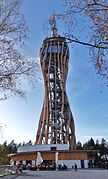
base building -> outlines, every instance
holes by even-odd
[[[26,165],[24,164],[36,165],[37,153],[40,152],[42,157],[43,161],[51,162],[52,164],[54,163],[56,159],[55,156],[58,151],[58,164],[65,164],[68,168],[72,168],[75,164],[76,163],[79,169],[80,168],[88,168],[88,163],[89,161],[93,161],[95,158],[95,154],[96,156],[97,151],[89,150],[69,150],[69,145],[65,144],[46,144],[44,145],[27,145],[19,147],[18,148],[18,152],[15,154],[11,154],[10,156],[12,165],[22,164]]]

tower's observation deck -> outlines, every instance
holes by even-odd
[[[66,80],[68,71],[69,51],[69,50],[65,37],[61,37],[56,35],[56,30],[55,26],[52,28],[53,32],[53,37],[47,38],[43,41],[43,44],[41,49],[40,50],[40,61],[43,75],[44,79],[44,99],[43,106],[39,122],[36,139],[36,144],[69,144],[69,145],[71,149],[75,149],[76,140],[75,139],[75,132],[74,121],[70,108],[69,103],[66,92]]]

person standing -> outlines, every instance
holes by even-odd
[[[75,171],[77,171],[77,164],[75,162]]]

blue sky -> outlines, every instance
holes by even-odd
[[[70,51],[70,55],[69,70],[67,84],[67,92],[71,108],[74,118],[75,122],[77,142],[79,140],[83,142],[87,141],[91,136],[95,139],[101,139],[103,136],[108,142],[108,90],[98,78],[95,74],[94,70],[91,66],[87,48],[78,45],[74,47],[71,45],[69,45]],[[21,99],[13,97],[7,100],[0,102],[0,123],[2,123],[4,128],[2,129],[0,139],[0,143],[3,143],[6,139],[9,143],[13,139],[18,143],[23,141],[27,142],[30,140],[35,141],[36,132],[40,114],[41,112],[44,92],[43,87],[43,82],[39,81],[37,84],[35,89],[31,89],[28,85],[26,90],[27,92],[27,100],[25,101]],[[28,0],[24,0],[23,4],[22,9],[25,15],[26,21],[28,25],[30,30],[29,35],[28,33],[29,38],[26,43],[22,50],[25,55],[29,57],[33,58],[35,57],[39,62],[39,51],[43,41],[46,37],[46,33],[42,30],[42,26],[54,11],[58,13],[62,12],[61,0]],[[61,25],[58,25],[59,32],[62,34],[63,29]]]

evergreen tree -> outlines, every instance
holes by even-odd
[[[92,137],[89,141],[83,144],[83,148],[87,150],[95,150],[95,143]]]
[[[83,149],[82,144],[79,140],[76,144],[76,149],[78,150],[82,150]]]

